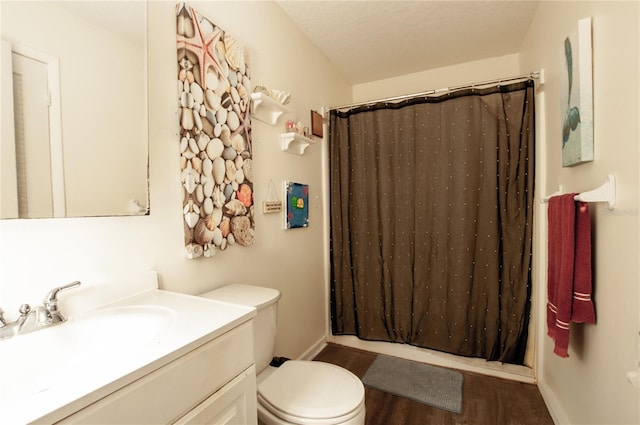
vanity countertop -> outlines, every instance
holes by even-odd
[[[0,424],[54,423],[178,358],[227,332],[255,316],[256,312],[253,308],[182,294],[152,289],[79,315],[60,325],[0,341]]]

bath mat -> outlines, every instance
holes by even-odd
[[[463,375],[458,372],[426,364],[383,355],[378,355],[363,377],[363,382],[366,386],[419,402],[431,406],[460,414],[462,410],[462,391]]]

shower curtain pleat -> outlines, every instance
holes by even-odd
[[[461,355],[513,363],[522,363],[526,343],[530,298],[534,163],[534,112],[533,81],[486,89],[464,91],[437,98],[419,98],[393,104],[386,103],[356,108],[346,112],[330,111],[331,309],[333,334],[356,335],[363,339],[405,343]]]

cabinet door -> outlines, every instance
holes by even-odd
[[[205,400],[191,411],[174,423],[175,425],[257,425],[257,406],[256,395],[255,366],[250,367],[218,391]]]

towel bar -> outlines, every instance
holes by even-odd
[[[542,198],[541,197],[541,202],[543,203],[547,203],[551,197],[562,195],[564,192],[565,194],[564,190],[563,185],[559,185],[558,188],[558,190],[553,193]]]
[[[604,202],[608,203],[608,209],[610,210],[614,209],[616,197],[615,196],[615,176],[609,173],[607,182],[597,188],[590,191],[580,193],[574,197],[575,200],[585,202]],[[548,202],[551,197],[560,195],[564,193],[562,186],[560,184],[558,191],[557,191],[550,195],[542,198],[542,202],[544,203]]]

